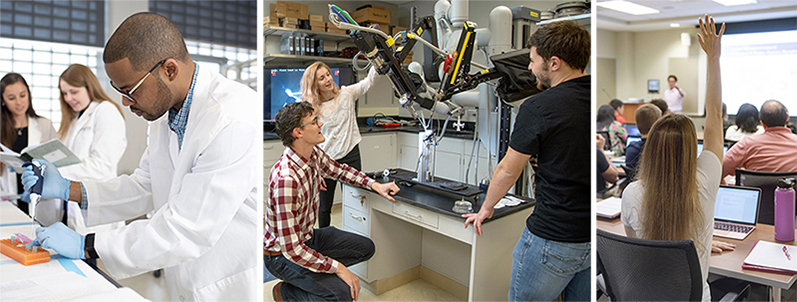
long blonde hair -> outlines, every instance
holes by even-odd
[[[59,90],[61,89],[60,84],[61,79],[71,86],[78,87],[86,87],[89,95],[92,101],[101,102],[108,101],[116,107],[120,114],[124,117],[121,108],[115,102],[111,101],[100,85],[98,79],[88,67],[80,64],[72,64],[63,72],[59,79]],[[61,107],[62,117],[60,127],[58,131],[60,139],[64,140],[68,133],[73,120],[77,114],[68,103],[64,100],[63,92],[59,96]]]
[[[694,124],[687,116],[680,114],[670,114],[659,119],[652,127],[640,160],[639,177],[644,190],[641,212],[642,231],[646,239],[661,240],[693,240],[699,245],[697,235],[705,214],[699,204],[697,177],[697,138]]]
[[[323,62],[317,61],[306,68],[301,80],[301,89],[300,87],[302,101],[309,103],[317,110],[322,102],[319,90],[317,86],[316,73],[320,68],[324,68],[331,72],[329,66]],[[333,93],[338,94],[341,88],[333,81]]]

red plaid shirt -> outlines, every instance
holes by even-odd
[[[313,149],[310,159],[305,159],[290,148],[286,149],[281,157],[271,170],[269,185],[270,190],[266,210],[266,215],[264,241],[264,249],[274,252],[280,252],[291,261],[314,272],[327,273],[334,273],[339,265],[337,261],[321,254],[304,244],[312,237],[313,227],[316,221],[319,193],[324,182],[322,178],[336,179],[354,185],[369,188],[375,181],[357,170],[346,165],[337,163],[317,146]]]

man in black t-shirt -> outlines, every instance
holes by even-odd
[[[466,226],[472,222],[478,234],[482,235],[481,222],[492,216],[494,206],[508,191],[520,175],[526,163],[533,154],[538,156],[535,196],[537,203],[513,252],[513,265],[508,301],[553,301],[561,292],[565,301],[590,299],[590,282],[591,160],[595,151],[591,141],[591,78],[585,71],[590,55],[590,34],[586,29],[570,21],[562,21],[548,24],[538,29],[530,38],[528,44],[531,49],[529,70],[537,77],[537,87],[544,91],[530,98],[519,109],[507,152],[496,168],[484,202],[478,214],[467,214]]]

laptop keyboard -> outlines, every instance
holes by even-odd
[[[746,233],[750,232],[753,228],[752,226],[747,226],[729,223],[719,222],[714,221],[714,229],[720,230],[724,230],[733,232]]]

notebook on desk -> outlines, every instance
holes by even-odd
[[[713,235],[723,237],[742,240],[754,230],[758,214],[761,189],[757,188],[734,186],[720,186],[715,203],[714,226],[714,230]]]

